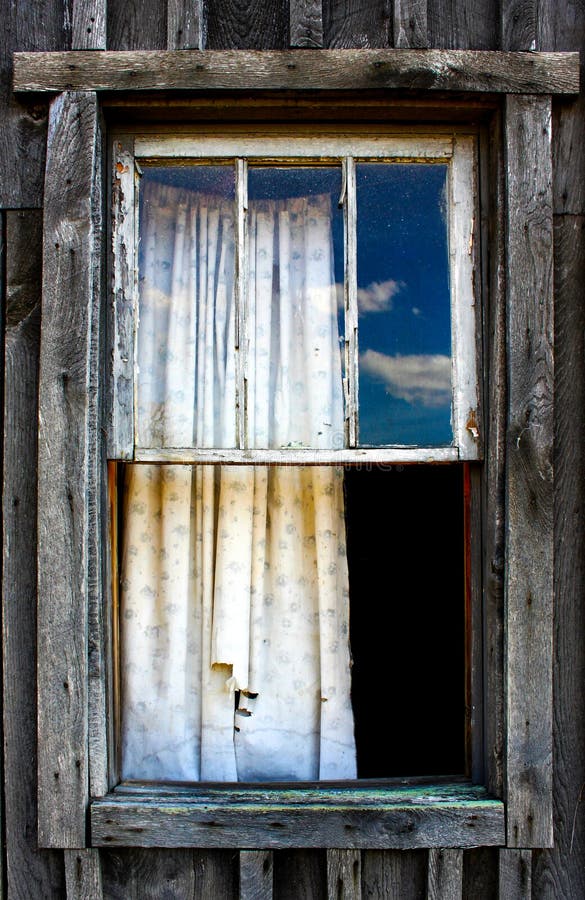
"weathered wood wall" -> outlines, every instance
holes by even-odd
[[[410,47],[531,50],[585,50],[585,6],[578,0],[280,0],[110,0],[23,0],[0,0],[0,117],[0,233],[4,384],[3,473],[3,811],[4,854],[2,862],[3,892],[8,898],[231,898],[440,898],[585,898],[585,564],[584,560],[585,444],[584,422],[585,382],[583,285],[585,280],[585,100],[554,101],[554,266],[556,357],[555,482],[554,743],[555,848],[551,850],[393,851],[280,851],[272,854],[230,851],[39,851],[36,846],[36,702],[35,698],[37,399],[41,254],[40,231],[46,144],[47,104],[17,101],[10,92],[12,50],[228,48],[239,49]],[[501,584],[493,578],[493,603],[501,603]]]

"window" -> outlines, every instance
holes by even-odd
[[[112,67],[97,83],[93,58],[81,66],[68,54],[33,57],[22,55],[15,82],[21,90],[59,90],[77,83],[81,91],[58,95],[51,104],[43,226],[43,305],[40,378],[38,683],[39,737],[39,841],[42,846],[342,847],[399,848],[504,844],[515,847],[549,846],[552,838],[551,721],[552,386],[551,93],[577,90],[577,60],[553,54],[424,53],[412,58],[397,51],[359,51],[366,65],[361,85],[382,93],[427,69],[433,89],[476,90],[475,99],[454,95],[455,105],[426,93],[416,114],[441,123],[452,114],[468,122],[479,121],[479,180],[487,218],[472,245],[449,242],[466,259],[481,248],[484,325],[481,334],[485,415],[469,416],[459,399],[464,380],[459,369],[453,379],[454,436],[450,446],[345,446],[341,449],[223,447],[138,448],[134,448],[133,345],[134,150],[123,135],[118,160],[122,240],[114,249],[114,309],[105,309],[102,159],[102,126],[98,96],[86,86],[111,89],[107,102],[128,113],[128,98],[116,99],[116,91],[126,88],[127,58],[112,54]],[[103,529],[105,438],[113,471],[134,464],[247,464],[274,464],[273,455],[305,467],[308,455],[319,452],[319,465],[357,467],[356,461],[392,464],[439,457],[469,467],[463,495],[486,498],[481,514],[464,521],[477,571],[483,570],[483,605],[472,604],[474,644],[484,634],[485,757],[476,784],[446,782],[342,786],[300,784],[293,792],[276,786],[121,784],[116,766],[111,647],[119,644],[108,632],[118,619],[110,614],[108,544]],[[241,52],[236,77],[271,90],[285,80],[283,61],[300,67],[289,87],[337,91],[347,80],[345,54],[325,54],[317,85],[304,70],[307,53],[265,54],[261,72],[255,55]],[[283,117],[331,118],[331,97],[315,93],[309,98],[262,98],[262,104],[282,103]],[[165,82],[169,88],[195,89],[200,67],[229,64],[230,57],[192,53],[180,61],[190,69],[188,82]],[[245,100],[238,80],[232,118],[257,121],[256,97]],[[159,54],[138,55],[147,86],[160,87]],[[359,96],[334,109],[336,120],[366,118]],[[198,97],[192,120],[218,120],[214,97]],[[468,462],[460,434],[474,443],[476,429],[485,448],[485,462]],[[115,404],[109,383],[103,421],[99,412],[103,399],[102,356],[115,377]],[[368,162],[376,153],[352,146],[338,155]],[[422,129],[436,138],[447,131],[442,124]],[[111,343],[103,344],[103,320],[108,314]],[[381,120],[390,107],[368,100],[380,110],[371,117]],[[219,151],[217,161],[238,157],[232,149]],[[446,64],[436,82],[437,54]],[[413,113],[399,97],[400,116]],[[323,154],[334,153],[329,135]],[[462,333],[452,322],[452,342]],[[223,90],[226,81],[217,81],[210,90]],[[290,139],[281,153],[290,161]],[[179,150],[185,130],[174,139]],[[359,425],[359,404],[352,419]]]
[[[110,457],[128,461],[116,471],[120,533],[120,774],[123,781],[311,781],[422,774],[463,774],[470,761],[466,740],[465,601],[465,481],[470,475],[462,463],[481,457],[477,345],[480,305],[474,301],[477,139],[473,134],[414,135],[389,129],[316,135],[273,128],[262,135],[144,136],[114,142],[116,226],[113,258],[138,274],[138,289],[119,310],[114,414],[127,443],[111,449]],[[440,755],[427,747],[438,700],[449,736]],[[397,650],[389,662],[376,632],[386,633],[387,644],[418,639],[411,659]],[[394,719],[394,752],[376,752],[381,720]],[[411,577],[419,559],[434,570],[432,585]],[[427,497],[418,525],[410,512]],[[400,672],[410,661],[415,672],[405,681]],[[420,609],[419,624],[402,606]]]

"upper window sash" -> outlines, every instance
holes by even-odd
[[[338,130],[325,126],[316,136],[307,129],[264,128],[262,132],[241,129],[236,133],[209,127],[203,134],[121,136],[114,140],[112,158],[113,182],[112,279],[114,288],[110,316],[111,345],[109,458],[148,462],[334,463],[474,460],[481,457],[482,450],[478,354],[480,314],[475,295],[477,175],[476,136],[466,133],[447,134],[401,133],[394,129]],[[247,164],[293,165],[297,161],[307,164],[332,164],[343,168],[343,188],[345,269],[344,288],[345,324],[344,384],[346,425],[344,446],[329,449],[301,446],[252,449],[246,430],[245,339],[248,317]],[[222,446],[141,446],[137,438],[136,405],[138,302],[139,186],[141,173],[151,164],[187,163],[191,161],[213,165],[222,162],[234,165],[236,189],[234,222],[236,333],[235,345],[236,397],[234,413],[237,436],[233,450]],[[359,404],[356,209],[356,163],[369,162],[441,163],[447,166],[447,230],[451,342],[451,414],[453,438],[448,445],[394,444],[379,446],[358,446]]]

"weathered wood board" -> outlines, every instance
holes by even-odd
[[[507,633],[506,658],[507,737],[506,765],[507,785],[508,846],[516,847],[544,847],[552,845],[552,626],[553,604],[553,301],[551,107],[547,98],[506,98],[505,139],[508,199],[506,229],[507,273],[508,383],[509,387],[506,470],[506,583]]]
[[[85,846],[88,787],[88,669],[87,620],[91,573],[90,546],[87,539],[90,515],[91,473],[96,461],[90,454],[91,412],[95,397],[90,398],[94,292],[101,289],[100,272],[101,205],[99,201],[100,157],[100,135],[97,100],[92,94],[63,94],[51,106],[47,160],[47,185],[43,237],[43,288],[40,369],[39,442],[38,589],[38,639],[43,651],[38,660],[39,746],[39,845],[76,848]]]
[[[37,841],[36,640],[36,511],[38,364],[40,329],[42,215],[37,209],[5,212],[5,239],[6,329],[4,351],[3,528],[2,613],[3,653],[4,788],[3,797],[6,842],[5,873],[8,897],[61,897],[64,891],[62,855],[56,852],[39,850]]]
[[[396,89],[522,93],[577,93],[579,89],[578,55],[529,53],[508,55],[499,52],[454,50],[449,52],[430,50],[290,50],[285,52],[189,51],[154,52],[72,51],[68,53],[17,53],[14,57],[14,91],[107,90],[285,90],[367,90]]]

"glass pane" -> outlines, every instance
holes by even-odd
[[[406,164],[362,163],[357,165],[357,211],[359,346],[359,445],[404,444],[426,446],[451,444],[453,437],[451,418],[451,339],[446,194],[447,166],[442,164]]]
[[[233,166],[191,166],[180,167],[145,167],[140,186],[139,300],[137,403],[137,447],[235,447],[234,205],[235,179]]]
[[[338,313],[338,285],[343,282],[343,216],[338,204],[341,188],[341,167],[292,167],[249,167],[249,189],[248,231],[250,252],[248,352],[247,365],[248,393],[248,442],[250,447],[304,447],[327,448],[342,447],[344,443],[344,413]]]

